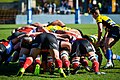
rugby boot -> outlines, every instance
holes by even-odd
[[[40,65],[38,64],[36,64],[34,72],[34,75],[37,75],[35,76],[39,75],[40,71]]]
[[[60,69],[59,67],[58,72],[59,72],[61,77],[66,77],[66,75],[61,67]]]
[[[25,69],[24,68],[20,68],[19,72],[17,73],[17,77],[18,76],[22,77],[25,71]]]
[[[55,64],[53,62],[52,65],[49,69],[51,75],[54,74],[55,66]]]
[[[79,72],[80,66],[77,67],[77,68],[72,71],[73,76],[75,74],[77,74],[78,70]]]
[[[70,74],[70,68],[66,68],[65,71],[65,73],[68,77]]]
[[[105,75],[107,73],[103,72],[95,72],[96,75]]]
[[[104,68],[104,69],[113,68],[114,66],[115,65],[111,62],[107,62],[107,63]]]
[[[89,72],[92,72],[92,70],[89,66],[85,66],[85,70]]]

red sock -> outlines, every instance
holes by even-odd
[[[56,59],[55,62],[57,68],[62,68],[62,61],[60,59]]]
[[[82,62],[83,67],[84,66],[88,66],[88,61],[84,59]]]
[[[40,58],[36,58],[35,61],[35,65],[38,64],[40,65],[41,63]]]
[[[63,63],[64,67],[67,68],[70,66],[70,61],[69,60],[65,60]]]
[[[92,65],[92,67],[95,72],[99,72],[99,63],[96,61],[94,61]]]
[[[53,64],[53,62],[49,61],[47,64],[48,67],[51,67]]]
[[[73,67],[72,65],[73,69],[75,69],[80,65],[77,63],[73,63]]]
[[[25,62],[23,66],[24,69],[28,68],[32,63],[33,62],[33,58],[31,57],[27,57]]]

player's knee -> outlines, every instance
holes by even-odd
[[[91,55],[87,58],[91,61],[97,60],[98,62],[98,55],[94,54],[92,55]]]

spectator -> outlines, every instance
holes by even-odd
[[[52,14],[52,6],[54,6],[50,3],[46,6],[48,6],[48,10],[49,14]]]
[[[47,7],[48,3],[46,1],[44,4],[44,13],[48,13],[48,5]]]
[[[56,13],[56,5],[53,1],[52,6],[52,14]]]
[[[41,6],[37,6],[36,8],[37,12],[37,14],[41,14],[42,12],[42,7]]]

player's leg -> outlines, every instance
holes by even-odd
[[[89,60],[92,62],[92,67],[93,71],[97,74],[99,71],[99,62],[97,60],[96,54],[93,52],[89,52],[87,55]]]
[[[30,52],[30,56],[26,58],[26,59],[23,65],[20,69],[17,75],[18,76],[22,77],[25,71],[33,62],[37,56],[40,52],[41,51],[37,48],[32,48]]]
[[[47,66],[49,69],[50,74],[54,74],[55,69],[55,65],[53,57],[49,54],[51,53],[48,53],[47,58]]]
[[[110,68],[114,67],[113,62],[113,58],[112,60],[113,54],[111,47],[110,49],[110,44],[115,40],[112,38],[107,38],[105,42],[106,55],[107,61],[107,62],[104,68]]]
[[[61,41],[61,42],[60,46],[61,44],[60,51],[60,56],[63,63],[63,67],[64,65],[66,75],[69,75],[70,73],[70,67],[69,54],[71,51],[71,43],[65,41]]]
[[[54,60],[55,58],[55,62],[56,66],[58,69],[61,76],[62,77],[66,77],[66,76],[63,70],[62,65],[62,60],[60,59],[59,52],[59,48],[57,40],[55,36],[51,34],[47,34],[48,43],[49,43],[48,47],[50,48],[49,51],[51,55],[53,58]]]

